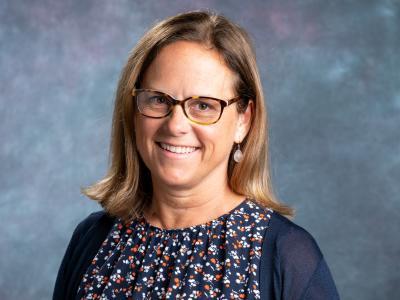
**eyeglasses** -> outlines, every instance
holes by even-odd
[[[229,100],[223,100],[207,96],[193,96],[180,101],[165,93],[149,89],[133,89],[132,94],[136,100],[138,110],[144,116],[152,118],[163,118],[169,115],[176,104],[181,106],[186,117],[191,121],[197,124],[204,125],[210,125],[216,123],[221,118],[224,108],[239,100],[241,98],[238,96]]]

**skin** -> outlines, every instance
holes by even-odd
[[[230,152],[235,142],[242,142],[249,129],[253,104],[251,101],[245,113],[239,114],[235,103],[225,108],[220,120],[212,125],[199,125],[191,122],[185,116],[181,107],[175,106],[171,114],[163,119],[153,119],[137,114],[135,118],[137,148],[145,164],[151,172],[153,188],[153,200],[143,213],[147,221],[154,226],[165,229],[176,229],[201,224],[225,214],[242,202],[246,197],[235,193],[228,187],[227,169]],[[149,88],[168,93],[177,99],[183,99],[192,95],[210,96],[227,100],[236,96],[233,88],[234,74],[225,64],[218,52],[206,48],[198,43],[183,41],[178,41],[163,48],[144,74],[141,88]],[[189,154],[175,154],[159,148],[158,142],[174,145],[196,147],[195,151]]]

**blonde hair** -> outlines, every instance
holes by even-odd
[[[196,42],[214,49],[220,53],[226,64],[237,76],[235,87],[236,92],[244,99],[242,105],[238,105],[238,111],[242,112],[250,98],[254,102],[252,120],[249,132],[241,144],[241,148],[244,155],[243,160],[239,163],[234,162],[231,155],[228,167],[228,173],[229,185],[233,191],[253,199],[262,206],[271,208],[284,215],[293,216],[293,209],[279,202],[275,196],[272,187],[269,166],[267,123],[267,117],[261,82],[256,62],[255,53],[248,34],[240,27],[220,15],[207,11],[194,11],[176,15],[158,23],[149,30],[140,40],[130,54],[127,62],[122,71],[116,93],[112,125],[109,168],[105,177],[93,185],[81,189],[82,193],[94,200],[98,201],[105,210],[111,215],[119,217],[126,221],[141,216],[144,208],[151,199],[152,194],[151,175],[139,155],[135,142],[134,114],[135,108],[132,99],[132,91],[135,87],[139,87],[145,71],[163,47],[176,41],[189,41]]]

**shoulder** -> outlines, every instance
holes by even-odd
[[[302,227],[298,225],[284,216],[276,212],[274,212],[271,217],[269,229],[269,234],[273,237],[275,246],[277,251],[277,254],[281,260],[292,259],[296,256],[300,261],[300,257],[308,261],[319,261],[322,257],[321,251],[315,239],[312,234]]]
[[[263,273],[261,284],[261,288],[262,294],[279,299],[339,299],[335,285],[329,269],[321,251],[314,237],[305,229],[277,212],[272,212],[268,229],[265,234],[262,249],[261,273]]]
[[[93,234],[99,233],[99,229],[103,228],[106,229],[110,227],[113,222],[114,218],[107,213],[103,209],[92,213],[79,222],[74,231],[72,237],[71,242],[76,243],[81,240],[85,238],[85,236],[93,236]]]
[[[84,271],[86,270],[101,244],[105,238],[115,219],[102,210],[92,213],[79,222],[73,233],[59,268],[53,294],[53,299],[72,299],[79,283]]]
[[[108,217],[107,213],[103,210],[99,210],[101,211],[98,211],[91,213],[78,223],[77,227],[75,228],[79,231],[85,231],[89,229],[92,226],[96,224],[103,219]]]
[[[250,218],[256,222],[260,228],[266,228],[263,234],[263,252],[267,252],[269,257],[272,255],[281,259],[285,259],[293,255],[299,254],[299,253],[314,259],[314,260],[318,260],[323,256],[313,236],[305,229],[281,214],[268,207],[261,205],[255,201],[248,201],[247,213],[249,211]]]

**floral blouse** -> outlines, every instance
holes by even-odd
[[[246,199],[229,212],[209,222],[181,229],[162,229],[149,224],[144,217],[125,224],[118,218],[83,277],[77,292],[78,299],[221,299],[260,299],[259,280],[259,268],[263,238],[273,212],[270,208],[265,208],[250,199]]]

